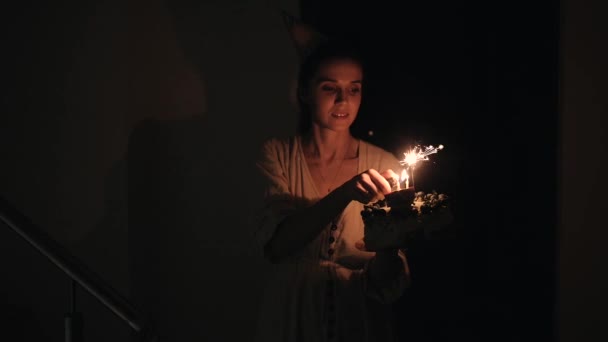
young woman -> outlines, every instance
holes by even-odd
[[[364,231],[361,215],[363,205],[390,192],[388,177],[395,177],[393,170],[400,168],[398,161],[390,152],[351,136],[350,128],[357,116],[361,102],[364,77],[362,59],[346,44],[328,42],[316,49],[301,65],[298,87],[298,95],[302,117],[300,134],[287,139],[271,139],[265,143],[257,165],[267,182],[265,206],[261,213],[257,237],[266,257],[276,265],[262,301],[256,340],[268,342],[277,341],[392,341],[390,309],[389,304],[400,296],[409,283],[409,273],[405,256],[400,250],[388,247],[374,252],[366,251],[361,243]]]

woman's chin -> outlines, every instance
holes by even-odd
[[[350,127],[352,123],[334,123],[330,124],[324,125],[319,125],[320,130],[324,130],[333,131],[339,133],[346,132],[350,132]]]

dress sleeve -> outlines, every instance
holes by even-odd
[[[295,209],[295,204],[290,190],[285,168],[285,157],[280,145],[277,140],[269,140],[263,144],[256,164],[257,170],[261,176],[264,188],[262,202],[256,214],[256,222],[255,241],[259,248],[263,251],[265,245],[272,237],[277,227],[285,217],[291,214]]]

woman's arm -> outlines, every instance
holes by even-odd
[[[363,203],[367,203],[381,194],[386,194],[392,191],[386,178],[374,169],[370,169],[356,176],[311,206],[299,210],[285,218],[278,226],[271,238],[265,246],[264,251],[267,257],[272,261],[277,262],[290,255],[294,252],[302,248],[316,237],[332,219],[339,215],[353,199]]]
[[[280,223],[272,237],[265,247],[264,251],[266,255],[270,260],[275,262],[281,260],[311,241],[324,229],[328,222],[335,218],[349,204],[351,200],[341,188],[338,188],[311,206],[306,208],[301,209],[288,216]]]

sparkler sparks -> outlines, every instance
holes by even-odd
[[[418,161],[427,161],[429,160],[428,156],[436,153],[444,148],[443,144],[436,147],[432,145],[427,146],[423,146],[417,145],[412,149],[408,152],[404,152],[404,159],[398,162],[403,166],[406,166],[406,169],[410,169],[409,176],[405,169],[403,170],[400,181],[401,182],[405,181],[405,189],[409,188],[409,179],[411,175],[411,182],[414,187],[414,167]]]
[[[429,160],[428,156],[436,153],[444,148],[443,144],[436,147],[431,145],[429,146],[422,146],[418,145],[412,149],[408,152],[404,152],[404,159],[400,161],[401,165],[409,167],[414,166],[417,162],[421,161],[425,161]]]

